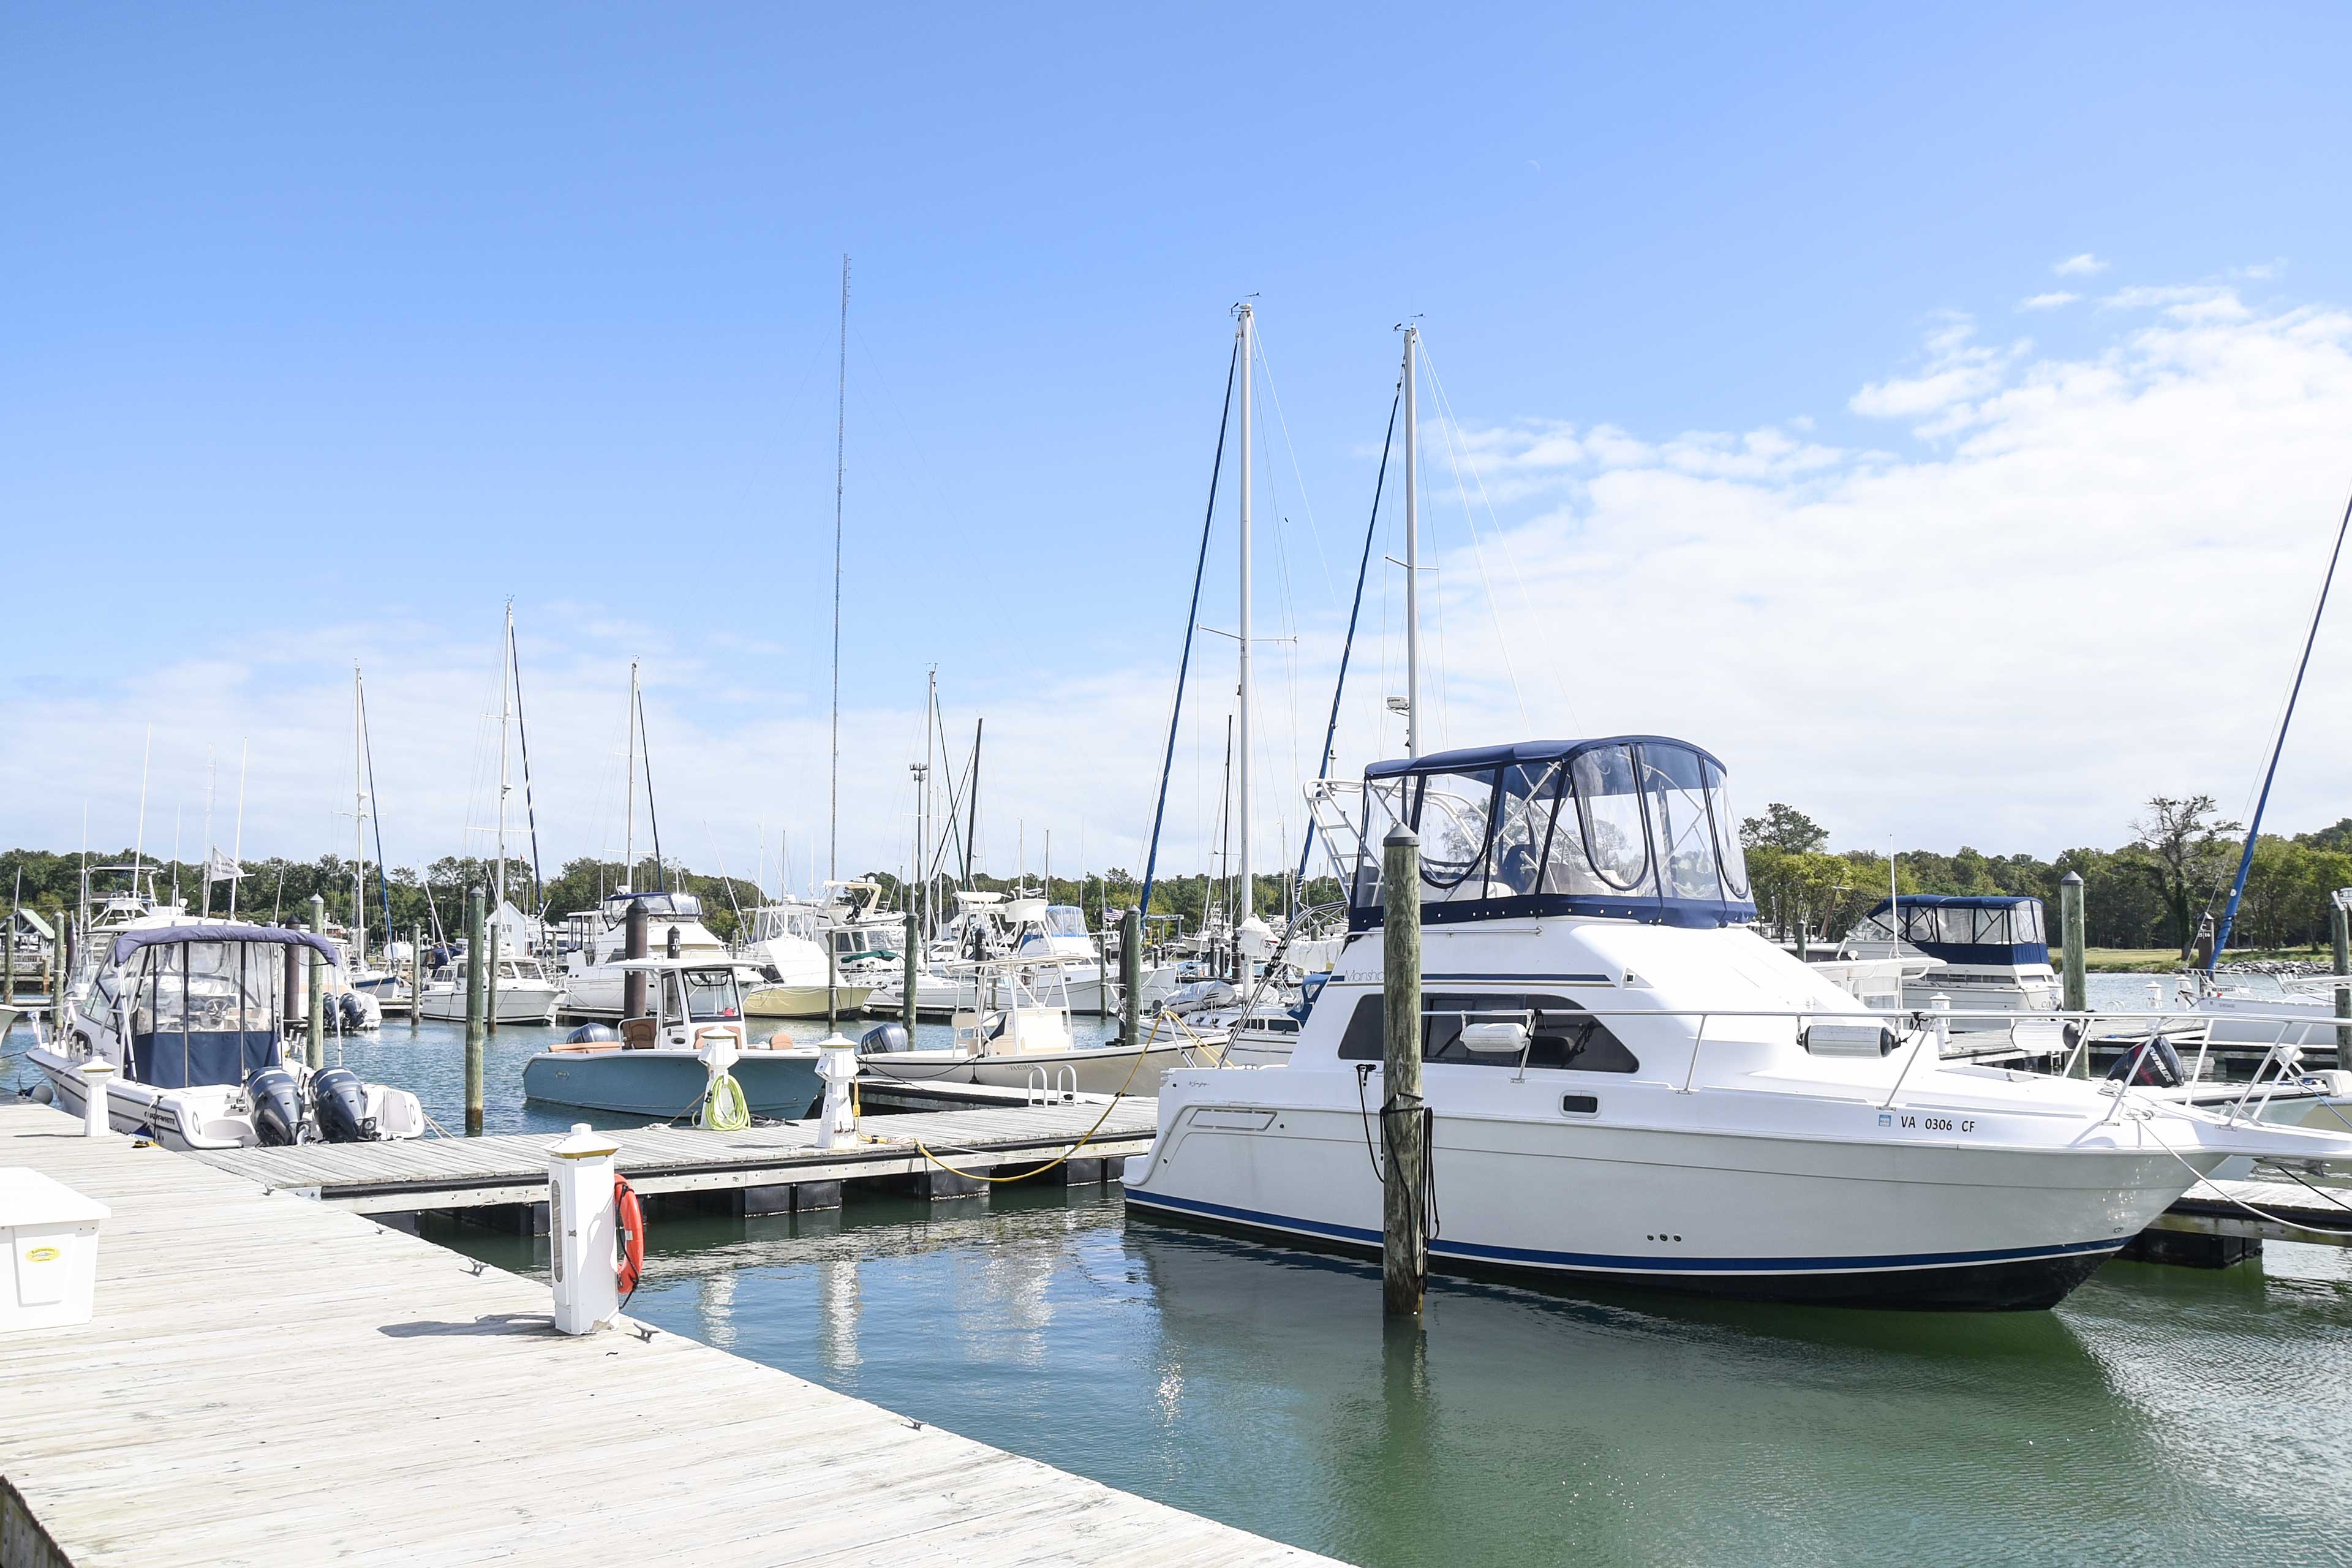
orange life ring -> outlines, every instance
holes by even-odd
[[[635,1290],[643,1273],[645,1221],[641,1200],[625,1176],[615,1173],[614,1195],[615,1218],[621,1242],[622,1256],[617,1273],[617,1288],[625,1300]]]

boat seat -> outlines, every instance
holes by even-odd
[[[621,1020],[619,1026],[622,1047],[625,1049],[644,1049],[655,1047],[658,1042],[658,1023],[653,1016],[642,1016]]]

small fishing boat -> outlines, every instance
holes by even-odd
[[[500,956],[486,987],[500,1024],[553,1025],[566,999],[563,987],[548,975],[537,958]],[[446,1022],[465,1022],[468,1016],[468,962],[461,951],[429,973],[415,1005],[419,1017]]]
[[[97,1058],[114,1069],[107,1085],[109,1122],[115,1130],[147,1136],[173,1151],[318,1142],[364,1142],[419,1137],[426,1124],[415,1095],[384,1085],[364,1083],[345,1068],[308,1068],[283,1050],[295,987],[286,984],[304,948],[334,958],[333,945],[316,933],[236,922],[188,922],[160,917],[116,932],[89,989],[68,1016],[70,1038],[44,1042],[26,1053],[58,1104],[79,1115],[87,1104],[83,1063]]]
[[[780,1036],[760,1042],[748,1037],[738,971],[732,962],[665,958],[619,960],[623,978],[642,977],[645,1014],[622,1018],[614,1029],[593,1024],[527,1060],[522,1077],[527,1100],[667,1121],[693,1114],[703,1105],[715,1079],[714,1060],[732,1073],[753,1115],[795,1119],[812,1114],[824,1087],[815,1072],[820,1052]]]

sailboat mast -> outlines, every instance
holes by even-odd
[[[1239,677],[1237,705],[1240,752],[1236,784],[1238,819],[1239,920],[1247,920],[1252,912],[1251,860],[1252,519],[1252,392],[1254,378],[1254,310],[1245,301],[1237,307],[1240,360],[1238,472],[1239,600],[1238,622]]]
[[[634,786],[635,778],[638,689],[638,661],[632,658],[626,722],[626,779],[625,803],[625,858],[623,891],[634,891]]]
[[[365,803],[364,784],[362,675],[360,663],[354,661],[354,906],[353,910],[354,963],[364,963],[366,952],[364,905],[364,823]]]
[[[1419,672],[1417,479],[1417,404],[1416,392],[1417,326],[1405,326],[1403,375],[1405,521],[1405,588],[1407,693],[1405,754],[1410,758],[1420,754],[1422,710],[1418,696]]]
[[[925,781],[920,809],[922,850],[919,864],[922,878],[920,933],[926,940],[931,935],[933,902],[931,827],[931,805],[937,795],[932,783],[935,765],[934,738],[937,710],[937,667],[933,665],[929,673],[925,730],[926,734]]]
[[[501,678],[500,747],[496,837],[497,864],[494,875],[493,919],[505,904],[506,884],[506,847],[505,835],[507,797],[509,792],[509,741],[514,630],[511,601],[507,605]]]
[[[839,737],[839,697],[844,495],[845,473],[845,397],[846,326],[850,282],[850,257],[843,255],[839,324],[836,411],[836,506],[834,574],[831,741],[829,807],[828,879],[838,879],[837,836]]]

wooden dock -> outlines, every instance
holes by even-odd
[[[937,1177],[945,1195],[954,1195],[956,1172],[971,1182],[982,1174],[1031,1168],[1070,1155],[1082,1179],[1117,1177],[1101,1163],[1148,1152],[1157,1125],[1156,1100],[1091,1096],[1034,1105],[1019,1091],[986,1090],[992,1102],[948,1110],[863,1117],[856,1146],[821,1151],[814,1122],[786,1123],[725,1133],[663,1123],[611,1133],[620,1146],[615,1164],[641,1194],[655,1195],[753,1191],[773,1194],[805,1185],[889,1177]],[[188,1158],[260,1184],[361,1213],[383,1214],[544,1203],[550,1132],[230,1150],[194,1153]]]
[[[698,1565],[1172,1564],[1328,1561],[917,1423],[791,1375],[662,1331],[554,1335],[548,1289],[327,1205],[269,1192],[246,1176],[125,1139],[83,1139],[79,1122],[46,1107],[0,1104],[0,1166],[29,1165],[112,1207],[100,1243],[97,1317],[82,1330],[0,1339],[0,1531],[9,1568],[446,1564],[663,1562]]]

